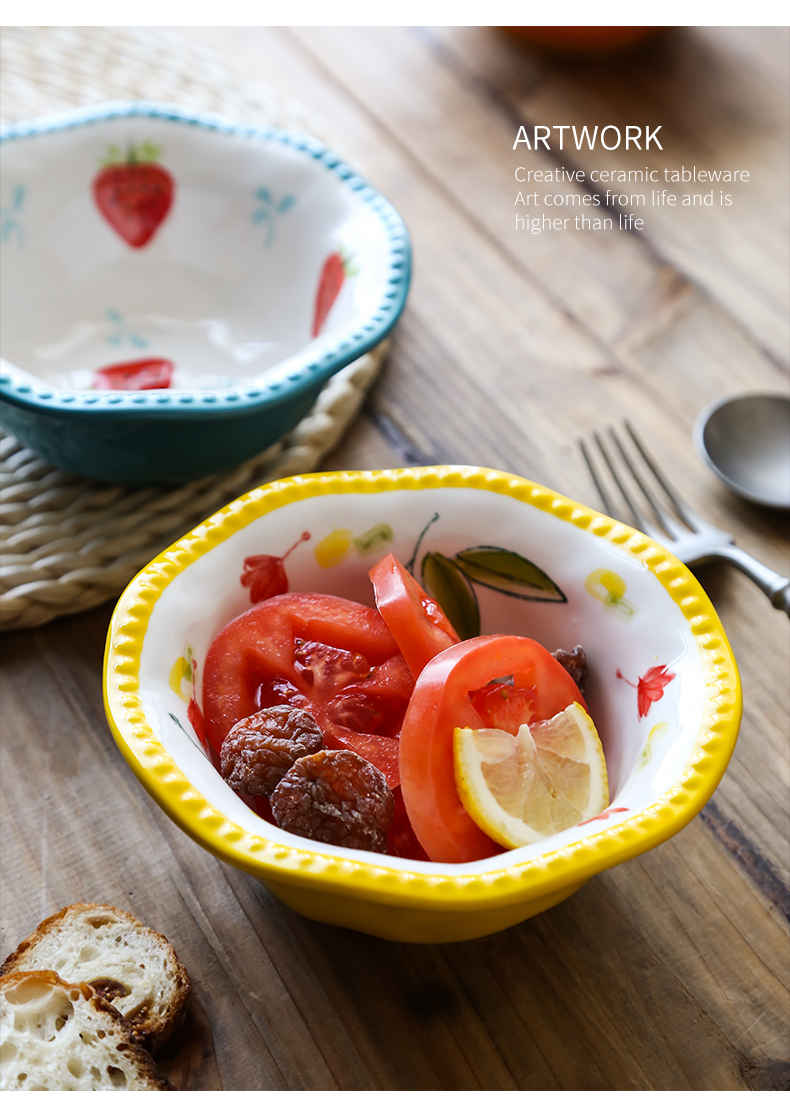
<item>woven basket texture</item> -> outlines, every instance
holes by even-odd
[[[244,465],[173,489],[121,487],[90,481],[57,470],[10,435],[0,434],[0,629],[32,627],[61,616],[82,611],[119,596],[132,577],[160,551],[236,496],[265,482],[293,474],[314,471],[337,444],[356,415],[387,351],[384,343],[334,376],[323,390],[311,412],[287,437]],[[112,99],[150,99],[221,114],[244,122],[273,125],[316,134],[300,105],[262,84],[243,82],[205,48],[191,46],[160,29],[70,28],[13,28],[4,28],[0,36],[0,102],[3,124]]]

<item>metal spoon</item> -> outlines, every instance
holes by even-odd
[[[694,428],[694,442],[698,453],[721,480],[735,493],[755,503],[775,508],[790,509],[790,397],[778,394],[745,394],[716,401],[699,415]]]

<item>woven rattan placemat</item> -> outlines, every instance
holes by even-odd
[[[82,611],[118,596],[135,574],[163,548],[228,501],[265,481],[316,469],[353,420],[384,358],[384,344],[335,375],[323,390],[311,413],[283,440],[240,467],[172,489],[118,487],[85,480],[57,470],[8,434],[0,440],[0,630],[41,625],[59,616]],[[316,133],[300,107],[264,85],[243,82],[207,51],[176,40],[164,29],[82,28],[4,28],[0,34],[0,104],[4,124],[64,109],[114,99],[150,99],[218,113],[238,120]]]

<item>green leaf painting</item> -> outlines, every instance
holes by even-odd
[[[464,549],[451,557],[435,551],[426,552],[420,564],[422,583],[427,593],[438,602],[460,637],[465,640],[481,634],[481,620],[475,583],[519,599],[567,604],[567,596],[548,575],[530,560],[508,549],[491,545],[482,545]],[[419,549],[427,533],[440,517],[435,512],[418,536],[411,558],[405,566],[414,574]]]
[[[503,548],[492,546],[469,547],[455,555],[454,561],[457,566],[471,581],[511,596],[539,601],[563,603],[568,601],[566,595],[549,576],[531,561],[516,553]]]
[[[353,542],[358,552],[362,555],[388,545],[392,543],[394,536],[393,528],[388,523],[379,523],[361,534],[354,537]]]
[[[435,552],[428,552],[422,560],[421,571],[423,582],[426,590],[440,605],[461,639],[467,639],[480,635],[480,615],[477,600],[469,581],[452,559]]]

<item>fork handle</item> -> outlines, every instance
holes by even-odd
[[[716,555],[736,566],[758,585],[770,599],[774,607],[784,612],[790,617],[790,580],[766,566],[743,550],[734,545],[720,548],[716,551]]]

